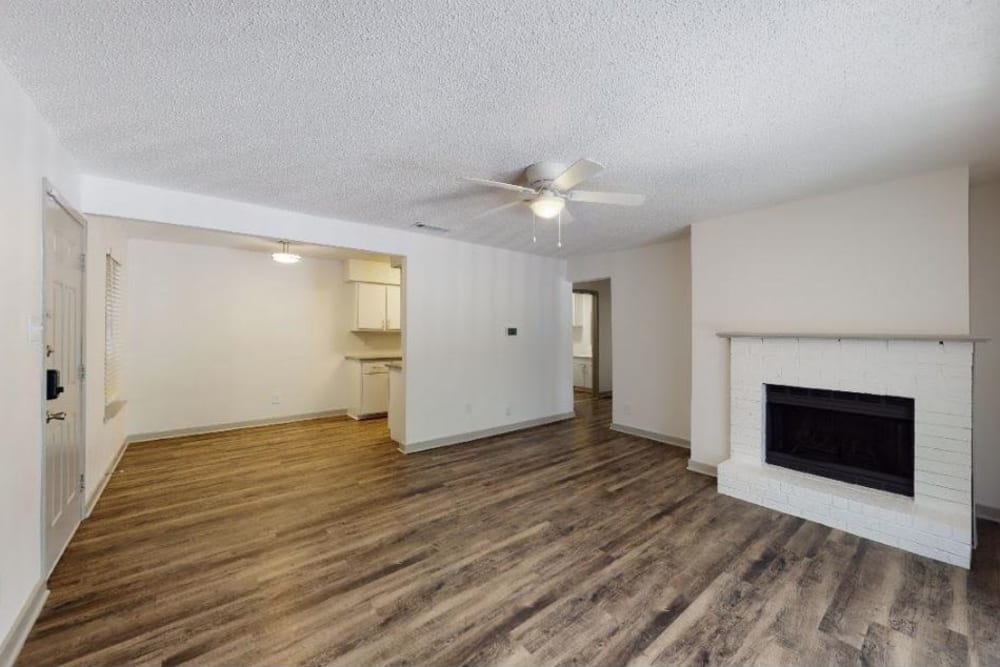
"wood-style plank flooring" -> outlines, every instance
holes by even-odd
[[[686,451],[610,431],[610,400],[578,400],[575,420],[463,445],[403,457],[388,440],[385,423],[323,420],[147,443],[130,447],[91,518],[83,524],[50,581],[51,596],[20,657],[20,664],[401,665],[697,664],[820,665],[837,664],[1000,665],[1000,526],[983,523],[971,573],[715,493],[713,479],[685,471]]]

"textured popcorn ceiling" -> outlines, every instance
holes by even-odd
[[[499,0],[423,2],[276,2],[205,0],[66,2],[8,0],[0,6],[0,59],[6,62],[87,172],[380,225],[407,227],[418,220],[452,229],[453,238],[554,255],[554,231],[546,228],[533,248],[526,208],[475,221],[472,215],[508,200],[508,195],[455,181],[458,174],[509,180],[533,160],[590,157],[609,167],[586,187],[646,193],[647,205],[637,209],[575,204],[576,221],[565,229],[563,255],[624,247],[664,238],[699,219],[935,167],[969,162],[977,174],[992,172],[1000,165],[1000,1],[857,0],[772,2]]]

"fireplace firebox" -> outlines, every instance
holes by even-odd
[[[766,389],[766,414],[765,459],[767,463],[846,482],[909,496],[914,496],[914,400],[909,398],[767,384]]]

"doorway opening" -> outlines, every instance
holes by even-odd
[[[573,283],[572,343],[573,353],[573,385],[575,398],[610,398],[612,394],[612,370],[611,285],[610,279]]]

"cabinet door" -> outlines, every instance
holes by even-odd
[[[572,326],[582,326],[582,319],[583,315],[582,310],[582,295],[577,293],[572,293]]]
[[[400,286],[394,285],[386,285],[386,320],[387,322],[386,329],[397,331],[401,329],[401,313]]]
[[[389,379],[388,373],[363,374],[362,395],[362,413],[366,415],[385,413],[388,411],[389,389],[388,385]]]
[[[581,386],[588,389],[592,389],[592,362],[585,362],[581,364]]]
[[[386,290],[384,285],[368,283],[356,283],[356,329],[379,330],[384,330],[386,323]]]

